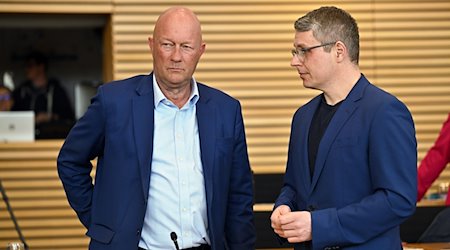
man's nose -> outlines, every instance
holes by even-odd
[[[180,61],[182,57],[182,55],[181,48],[179,46],[175,46],[172,52],[171,59],[174,61]]]
[[[290,63],[291,66],[293,67],[298,66],[303,64],[303,61],[298,58],[298,56],[294,56],[296,55],[292,56]]]

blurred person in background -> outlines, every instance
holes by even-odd
[[[70,101],[66,92],[62,87],[57,79],[48,77],[48,62],[46,56],[39,52],[31,52],[26,59],[26,76],[27,80],[24,82],[13,91],[13,97],[14,103],[12,107],[12,111],[26,111],[31,110],[35,112],[35,119],[36,125],[47,122],[68,120],[69,121],[74,121],[74,113]]]
[[[7,87],[3,85],[0,85],[0,111],[10,111],[13,104],[12,94],[11,90]]]
[[[418,174],[418,194],[417,201],[420,201],[425,195],[427,191],[443,171],[450,161],[450,112],[440,131],[439,135],[434,144],[429,150],[419,165]],[[437,214],[431,223],[418,239],[418,242],[450,242],[450,190],[444,190],[448,188],[448,183],[442,183],[437,192],[438,198],[445,198],[445,208]]]
[[[434,144],[429,150],[421,162],[418,169],[418,195],[417,200],[420,201],[425,195],[427,191],[443,171],[447,165],[450,161],[450,114],[449,112],[447,119],[444,123],[440,131],[439,135]],[[450,207],[450,194],[447,194],[446,199],[445,205]]]

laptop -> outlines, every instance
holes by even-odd
[[[34,141],[35,137],[34,135],[35,131],[34,116],[34,111],[10,111],[8,112],[0,112],[0,142],[25,142]]]

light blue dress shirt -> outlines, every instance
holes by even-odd
[[[174,232],[178,235],[178,242],[180,249],[193,247],[202,244],[209,244],[206,197],[200,150],[199,134],[196,116],[196,104],[199,98],[198,88],[195,79],[192,80],[191,96],[185,105],[180,109],[164,96],[153,75],[154,103],[154,129],[153,154],[148,203],[140,240],[139,247],[152,250],[159,250],[176,249],[169,233]]]

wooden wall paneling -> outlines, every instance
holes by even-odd
[[[418,143],[418,153],[419,163],[433,144],[450,110],[450,1],[400,1],[375,1],[374,9],[375,17],[374,25],[375,37],[375,83],[394,94],[407,104],[413,115],[415,121]],[[448,166],[428,192],[436,192],[440,182],[450,182],[450,170]]]
[[[48,13],[78,13],[82,14],[95,13],[112,13],[112,0],[79,0],[75,1],[69,0],[24,0],[16,1],[4,0],[0,0],[0,13],[41,13],[39,14]]]
[[[88,238],[84,236],[85,230],[68,203],[56,170],[56,158],[63,141],[57,140],[46,140],[33,143],[6,143],[0,144],[0,176],[11,206],[21,228],[25,238],[31,249],[81,249],[87,249]],[[10,217],[2,198],[0,205],[0,246],[6,247],[7,243],[19,240]]]

